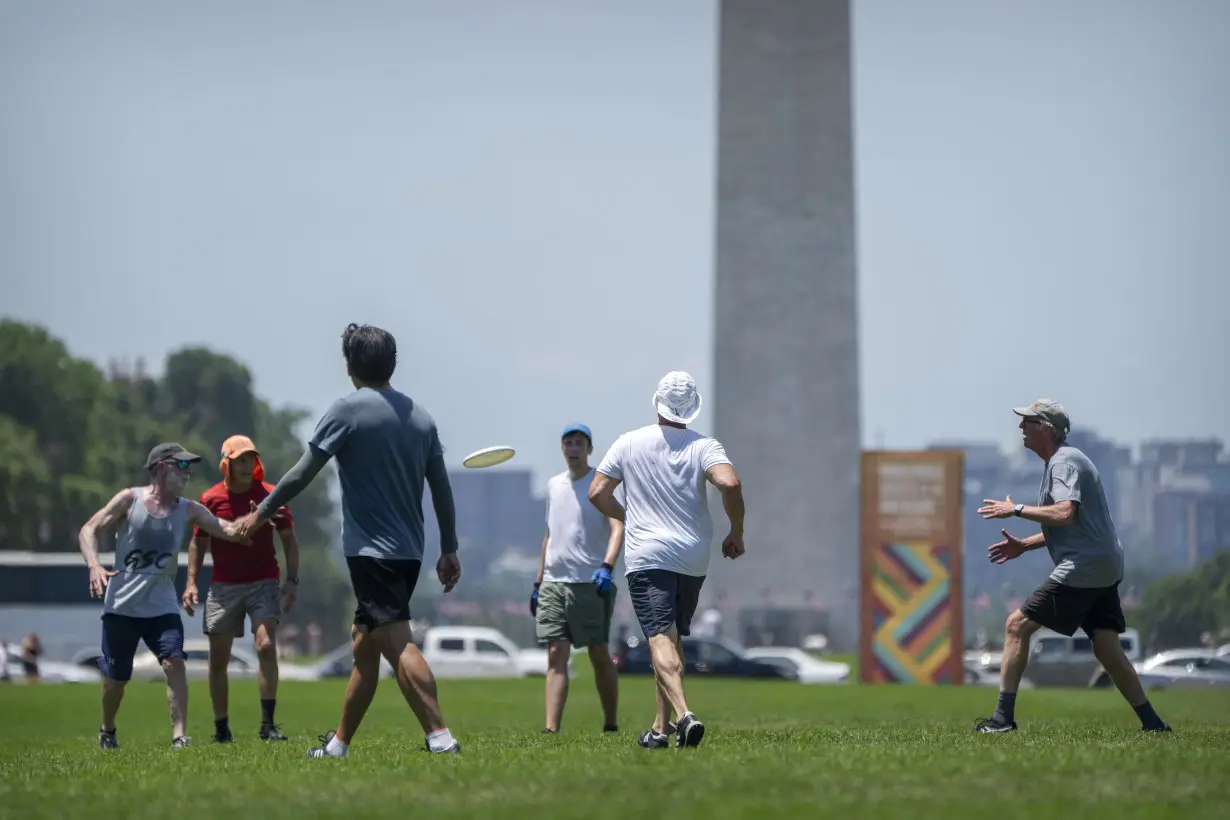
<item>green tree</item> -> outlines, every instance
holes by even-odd
[[[1199,643],[1203,634],[1230,628],[1230,549],[1216,554],[1189,572],[1166,577],[1148,586],[1143,594],[1140,605],[1134,614],[1146,643],[1152,648],[1187,646]]]

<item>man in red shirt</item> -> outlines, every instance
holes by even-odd
[[[278,675],[278,662],[275,638],[276,628],[283,611],[290,611],[296,598],[300,554],[289,507],[283,507],[273,518],[274,527],[264,529],[253,536],[250,547],[212,538],[197,527],[189,551],[188,576],[182,602],[190,617],[199,603],[197,579],[207,549],[213,552],[213,573],[204,610],[204,630],[210,639],[209,684],[215,719],[215,743],[233,742],[228,719],[228,685],[227,672],[233,639],[244,635],[244,617],[251,619],[255,650],[259,658],[259,684],[262,717],[259,732],[261,740],[287,740],[274,721]],[[264,472],[257,448],[248,436],[236,435],[223,442],[220,469],[224,480],[203,492],[199,502],[222,521],[237,520],[250,512],[273,491],[273,486],[263,482]],[[287,566],[285,584],[279,586],[279,569],[273,538],[273,529],[279,534]]]

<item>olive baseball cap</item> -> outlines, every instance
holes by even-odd
[[[1040,398],[1028,406],[1013,408],[1013,412],[1020,416],[1028,418],[1038,418],[1050,424],[1057,429],[1065,433],[1069,431],[1071,426],[1071,421],[1063,405],[1059,402],[1044,398]]]
[[[147,469],[151,468],[160,462],[171,461],[200,462],[202,457],[188,451],[175,441],[157,445],[148,453],[146,464]]]

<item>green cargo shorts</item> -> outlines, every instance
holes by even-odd
[[[608,644],[617,588],[613,584],[607,596],[600,596],[592,583],[545,582],[539,587],[536,620],[536,635],[540,644],[569,640],[574,648]]]

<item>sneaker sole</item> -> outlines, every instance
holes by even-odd
[[[704,723],[694,722],[688,726],[686,731],[682,737],[683,741],[681,748],[694,748],[700,745],[705,733]]]

